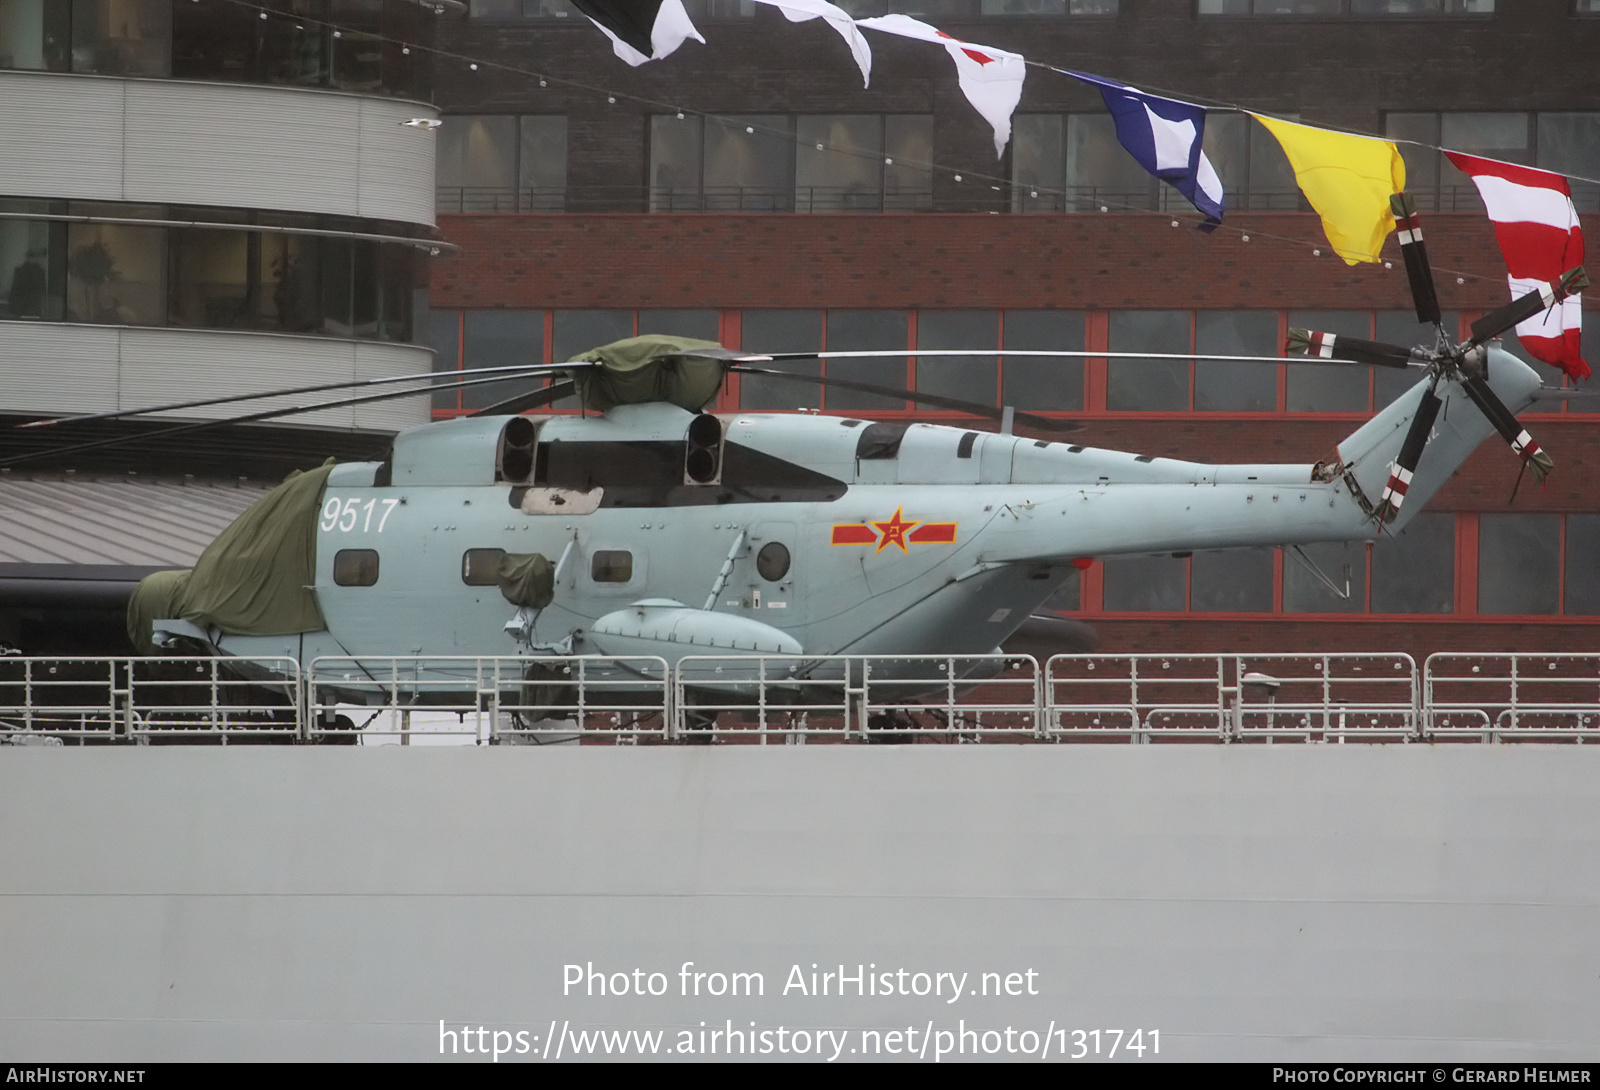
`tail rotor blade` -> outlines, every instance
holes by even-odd
[[[1508,304],[1485,315],[1472,323],[1470,345],[1479,345],[1500,335],[1520,323],[1536,316],[1570,296],[1581,292],[1591,283],[1583,266],[1565,272],[1557,282],[1540,284],[1537,288]]]
[[[1323,360],[1398,368],[1407,368],[1416,358],[1412,349],[1390,344],[1297,328],[1289,328],[1286,348],[1288,352]]]
[[[1484,414],[1510,446],[1512,450],[1533,472],[1537,481],[1542,483],[1554,468],[1554,461],[1539,445],[1483,379],[1475,376],[1465,376],[1460,380],[1465,393]]]
[[[1397,458],[1391,465],[1390,477],[1372,516],[1380,526],[1398,516],[1424,449],[1431,435],[1432,428],[1442,403],[1431,387],[1424,392]]]
[[[1437,326],[1441,324],[1441,311],[1426,251],[1420,222],[1412,197],[1407,192],[1391,195],[1390,202],[1397,224],[1397,237],[1401,247],[1418,321]]]

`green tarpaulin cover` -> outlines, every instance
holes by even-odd
[[[572,362],[591,362],[599,365],[573,373],[573,379],[586,408],[603,413],[615,405],[665,401],[696,412],[715,396],[723,378],[724,366],[722,359],[692,355],[696,350],[724,351],[717,342],[661,335],[648,335],[621,340],[591,350],[573,358]]]
[[[543,609],[552,602],[554,591],[554,564],[542,554],[519,554],[507,553],[500,558],[496,574],[498,584],[503,596],[514,605]]]
[[[321,497],[334,462],[330,461],[316,470],[292,473],[283,483],[244,512],[207,547],[192,570],[157,573],[140,582],[128,604],[128,630],[132,641],[145,654],[153,653],[152,624],[155,620],[176,618],[237,635],[286,635],[320,630],[326,626],[314,592],[316,531]]]

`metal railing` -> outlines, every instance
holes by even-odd
[[[1573,741],[1600,740],[1600,653],[1437,653],[1425,659],[1422,691],[1423,727],[1429,739],[1458,739],[1496,742],[1520,740]]]
[[[1417,737],[1416,666],[1405,654],[1255,655],[1057,655],[1047,662],[1043,687],[1046,733],[1058,740],[1106,740],[1123,738],[1140,743],[1161,739],[1204,741],[1395,741]]]
[[[670,677],[665,660],[652,657],[442,657],[436,656],[350,657],[317,657],[306,672],[306,737],[310,740],[351,739],[357,731],[365,744],[397,743],[403,745],[470,741],[481,744],[545,744],[583,739],[606,739],[621,744],[668,737]]]
[[[300,734],[300,668],[294,658],[120,657],[28,658],[0,658],[0,735],[50,737],[80,742],[205,740],[227,744],[231,741],[295,741]]]
[[[680,660],[674,673],[673,712],[675,737],[684,740],[699,738],[767,744],[774,737],[787,744],[805,744],[808,740],[890,742],[925,740],[957,743],[1040,737],[1038,663],[1030,656],[990,655],[825,656],[690,656]]]
[[[1407,654],[1059,655],[1041,666],[1027,655],[688,656],[672,667],[658,657],[323,657],[303,668],[292,658],[117,657],[0,658],[0,743],[170,743],[550,744],[906,742],[1328,743],[1363,742],[1586,742],[1600,740],[1600,653],[1440,653],[1428,658],[1421,672]]]

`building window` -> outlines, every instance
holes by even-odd
[[[436,157],[437,204],[441,212],[481,213],[562,211],[566,208],[567,118],[557,115],[447,115],[439,130]]]
[[[235,3],[175,3],[170,0],[0,0],[0,69],[9,68],[298,86],[329,86],[345,90],[428,99],[431,74],[430,50],[407,47],[431,42],[433,14],[411,0],[280,0],[261,8]]]
[[[1397,15],[1485,15],[1494,13],[1496,0],[1198,0],[1198,10],[1200,15],[1255,15],[1282,16],[1313,15],[1330,16],[1346,15],[1359,17]]]
[[[0,220],[0,317],[16,320],[33,319],[59,321],[65,318],[67,224],[43,221]]]
[[[826,344],[828,350],[891,350],[908,348],[908,312],[901,310],[830,310],[827,315]],[[837,359],[826,361],[825,373],[830,377],[903,389],[907,384],[906,358],[887,358]],[[907,408],[904,399],[829,386],[824,393],[824,407],[831,409],[864,410]]]
[[[538,365],[544,361],[544,313],[538,310],[472,310],[466,312],[462,337],[462,370],[524,364]],[[542,378],[521,378],[463,387],[461,391],[461,408],[468,410],[481,409],[528,391],[544,382]]]
[[[1277,368],[1270,364],[1197,359],[1194,365],[1194,409],[1201,411],[1263,412],[1277,409]],[[1195,318],[1195,351],[1229,355],[1278,356],[1281,344],[1278,311],[1199,311]]]
[[[1190,360],[1154,360],[1112,359],[1107,362],[1106,405],[1107,410],[1182,411],[1190,407]],[[1114,311],[1110,313],[1108,349],[1115,352],[1189,353],[1191,346],[1192,313],[1187,311]]]
[[[651,117],[650,210],[660,212],[709,211],[799,211],[803,212],[880,211],[914,211],[932,206],[931,156],[932,115],[749,115],[704,118],[671,114]]]
[[[398,341],[411,339],[415,260],[410,246],[344,238],[262,231],[60,222],[21,219],[0,221],[0,317],[120,325],[162,325],[206,329],[249,329]],[[95,206],[102,214],[155,219],[169,214],[164,208]]]
[[[994,406],[1000,393],[998,355],[943,357],[920,356],[915,360],[917,391]],[[927,310],[918,313],[916,339],[918,349],[945,349],[995,350],[1000,344],[1000,313],[992,310],[961,310],[941,311]]]
[[[825,313],[820,310],[745,310],[741,317],[743,348],[750,351],[772,353],[822,351]],[[823,402],[821,385],[748,374],[739,377],[740,408],[771,410],[806,408],[819,410]],[[761,365],[764,369],[784,371],[818,377],[822,375],[822,362],[817,360],[779,361]]]
[[[1103,565],[1103,592],[1104,610],[1111,612],[1180,612],[1186,609],[1188,563],[1186,559],[1174,557],[1124,557],[1107,559]]]
[[[17,69],[62,71],[68,69],[71,34],[71,5],[60,0],[0,0],[0,69]]]
[[[1559,605],[1561,515],[1552,514],[1518,514],[1484,514],[1479,516],[1478,565],[1478,612],[1482,614],[1555,614]]]
[[[1551,112],[1398,112],[1385,115],[1385,134],[1405,140],[1588,178],[1600,177],[1600,112]],[[1483,206],[1473,183],[1439,152],[1416,144],[1400,143],[1407,170],[1407,187],[1423,210],[1482,212]],[[1570,182],[1575,205],[1580,213],[1600,210],[1600,184],[1575,180]]]
[[[1084,406],[1084,361],[1080,358],[1062,358],[1009,356],[1002,358],[1001,373],[1002,403],[1025,410],[1040,411],[1081,411]],[[1036,351],[1051,350],[1082,351],[1085,347],[1086,314],[1081,311],[1053,310],[1009,310],[1004,313],[1003,348]]]
[[[1398,535],[1385,535],[1373,545],[1371,563],[1371,613],[1450,613],[1454,608],[1455,540],[1456,519],[1453,514],[1418,514]]]
[[[651,334],[691,338],[712,341],[720,341],[720,315],[718,311],[709,309],[656,309],[638,311],[637,334],[641,336]]]
[[[1195,553],[1191,561],[1190,584],[1190,610],[1197,612],[1269,612],[1273,609],[1274,550],[1270,548],[1249,548]]]
[[[1564,613],[1571,615],[1600,615],[1600,514],[1570,514],[1565,517],[1564,567]]]
[[[1019,114],[1013,120],[1012,163],[1012,211],[1025,212],[1194,211],[1178,191],[1152,177],[1118,142],[1112,117],[1105,113]],[[1224,186],[1225,204],[1230,211],[1261,210],[1295,211],[1301,208],[1300,194],[1286,157],[1270,133],[1243,115],[1211,113],[1206,122],[1204,147]]]
[[[1600,0],[1575,0],[1575,12],[1578,14],[1600,14]]]
[[[1320,543],[1301,546],[1298,556],[1292,548],[1283,551],[1283,587],[1282,608],[1285,613],[1360,613],[1366,609],[1367,563],[1367,547],[1363,542],[1349,543]]]
[[[1286,409],[1291,412],[1366,412],[1369,404],[1368,393],[1373,368],[1348,364],[1320,364],[1296,361],[1287,367]],[[1306,311],[1289,311],[1288,326],[1365,339],[1372,339],[1372,314],[1367,311]]]
[[[564,0],[469,0],[469,17],[476,21],[560,20],[573,19],[585,23],[582,14]],[[694,23],[724,20],[752,18],[757,5],[751,0],[683,0],[684,7]]]

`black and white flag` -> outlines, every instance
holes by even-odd
[[[615,55],[634,67],[670,55],[686,40],[691,38],[704,44],[705,40],[694,26],[680,0],[570,0],[575,6],[612,40]]]

